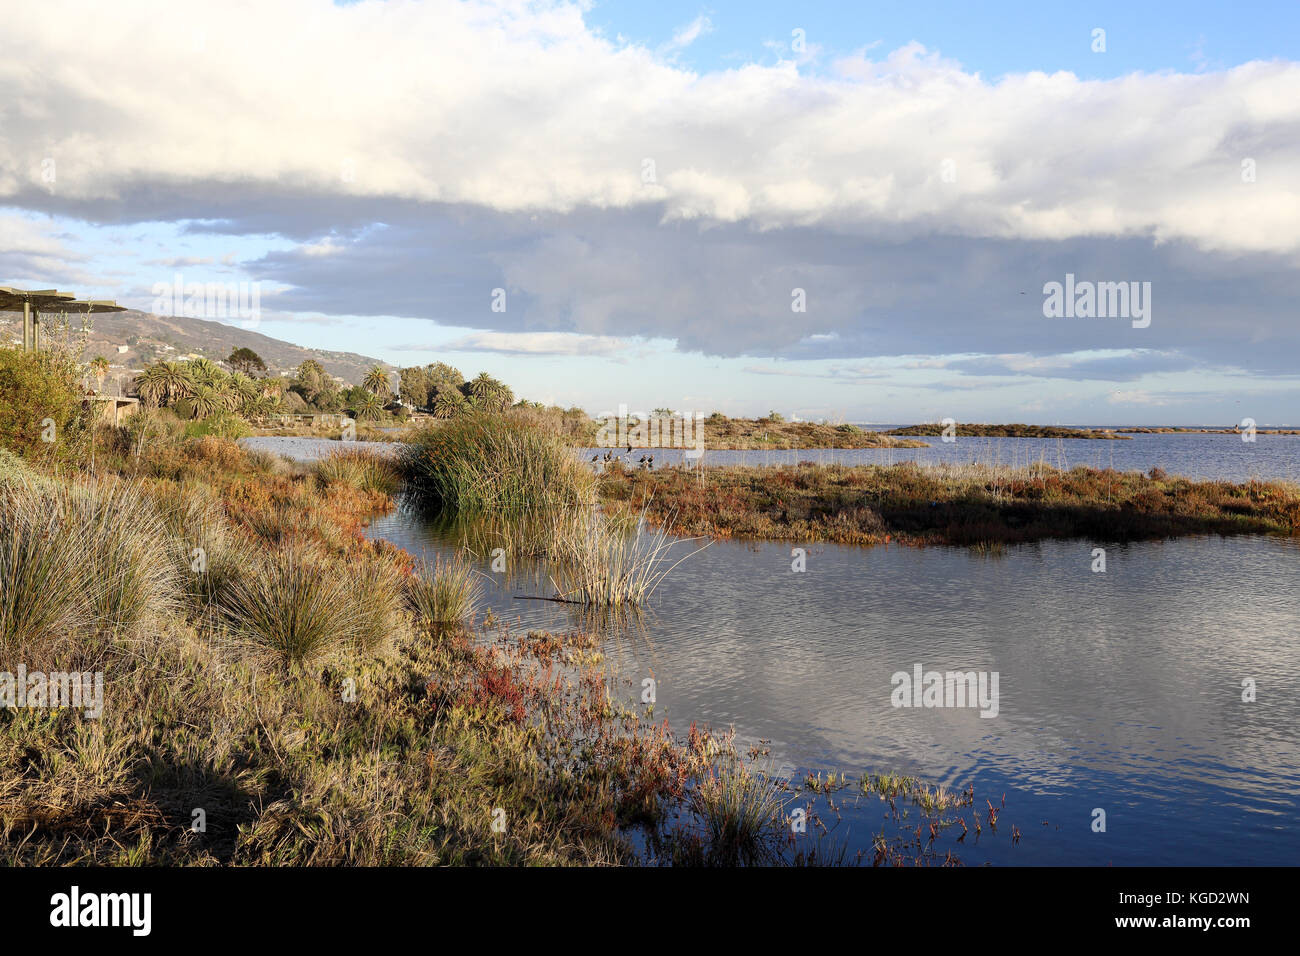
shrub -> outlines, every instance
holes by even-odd
[[[47,453],[54,446],[68,447],[64,440],[84,422],[77,382],[69,368],[51,353],[25,353],[15,348],[0,348],[0,446],[24,457]],[[44,440],[45,436],[53,436],[54,442]]]
[[[252,429],[244,419],[230,411],[220,411],[206,418],[187,424],[183,432],[188,437],[195,438],[210,436],[231,440],[236,440],[252,435]]]
[[[526,423],[497,415],[468,414],[442,425],[421,430],[406,446],[402,464],[415,494],[430,506],[444,511],[470,513],[494,511],[521,511],[546,507],[572,506],[593,500],[594,478],[559,437]]]

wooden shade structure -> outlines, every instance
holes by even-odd
[[[0,311],[20,311],[24,314],[23,337],[24,352],[39,350],[40,314],[41,310],[85,314],[127,311],[123,308],[110,300],[77,300],[75,295],[54,290],[23,290],[0,286]]]

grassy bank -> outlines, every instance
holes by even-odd
[[[315,465],[298,465],[215,438],[187,439],[164,418],[98,434],[95,466],[55,472],[6,453],[0,461],[0,673],[82,671],[104,675],[103,712],[96,718],[69,707],[0,707],[0,863],[142,865],[610,864],[660,859],[690,863],[770,859],[779,824],[708,789],[729,743],[703,732],[677,737],[665,726],[616,705],[608,695],[592,634],[495,634],[488,644],[471,637],[479,582],[463,563],[417,566],[406,553],[361,535],[368,518],[392,507],[392,463],[347,451]],[[750,791],[768,791],[744,770]]]
[[[1135,540],[1198,534],[1296,534],[1300,526],[1300,488],[1286,482],[1233,483],[1172,478],[1156,470],[1149,475],[1082,468],[1063,472],[1046,466],[1018,469],[974,465],[922,467],[911,462],[888,466],[805,465],[790,467],[637,470],[611,469],[601,477],[600,494],[612,507],[641,512],[678,534],[873,545],[886,542],[967,545],[1078,537],[1096,540]]]
[[[960,423],[953,426],[956,437],[1008,437],[1021,438],[1131,440],[1127,435],[1120,434],[1114,429],[1083,429],[1063,427],[1020,424],[982,424]],[[894,428],[885,434],[892,436],[942,436],[945,427],[937,422]]]

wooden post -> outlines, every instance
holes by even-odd
[[[39,309],[33,306],[32,310],[33,352],[39,352],[40,348],[40,334]]]
[[[31,310],[30,303],[24,301],[23,306],[23,349],[25,353],[31,350]]]

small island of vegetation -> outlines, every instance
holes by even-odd
[[[999,424],[958,423],[953,426],[957,437],[993,437],[1071,439],[1100,439],[1125,440],[1129,437],[1108,429],[1085,429],[1056,426],[1031,425],[1021,423]],[[942,423],[926,423],[892,429],[884,434],[892,436],[942,436],[946,430]]]

